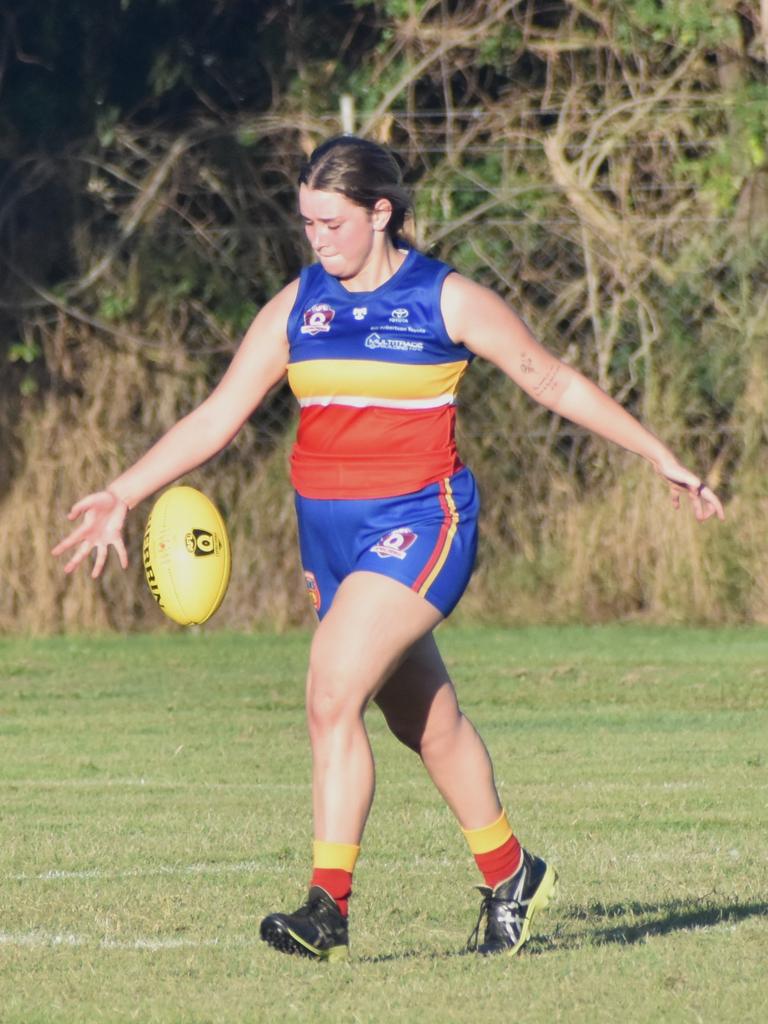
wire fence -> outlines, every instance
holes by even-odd
[[[484,502],[479,567],[459,615],[500,621],[595,620],[636,615],[688,621],[763,621],[768,615],[768,559],[759,523],[765,510],[768,385],[768,308],[758,170],[722,176],[722,135],[704,137],[698,116],[722,117],[724,107],[688,99],[646,104],[633,126],[586,105],[575,114],[553,106],[531,112],[460,110],[448,126],[445,110],[403,111],[392,117],[386,136],[405,153],[417,195],[414,233],[417,244],[502,294],[548,346],[635,412],[730,500],[730,522],[715,532],[668,513],[663,487],[645,466],[535,406],[495,369],[476,361],[462,386],[459,449],[479,479]],[[128,576],[110,572],[97,586],[82,578],[65,582],[47,553],[69,501],[109,479],[206,393],[221,373],[257,305],[296,272],[305,254],[292,184],[300,161],[314,142],[340,128],[331,117],[310,125],[249,118],[173,140],[122,128],[107,151],[76,154],[23,169],[42,183],[26,204],[57,193],[69,174],[88,213],[59,258],[71,271],[52,287],[40,258],[24,262],[17,236],[30,205],[7,205],[0,219],[5,245],[6,299],[25,353],[13,365],[3,415],[6,543],[1,554],[0,630],[156,628],[160,621],[144,590],[137,558]],[[310,621],[295,552],[295,528],[286,463],[296,419],[295,404],[284,386],[270,396],[229,451],[191,478],[223,506],[237,552],[230,596],[215,620],[220,627],[283,626]],[[28,544],[30,508],[40,517],[40,539]],[[129,525],[129,541],[139,549],[141,514]]]

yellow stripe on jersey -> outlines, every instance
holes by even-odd
[[[427,365],[411,365],[370,360],[317,359],[288,364],[288,378],[291,389],[300,402],[304,400],[323,399],[322,404],[333,404],[334,398],[349,399],[359,398],[391,400],[395,405],[401,401],[439,399],[449,401],[454,398],[460,381],[468,365],[467,360]]]
[[[444,482],[445,486],[445,498],[449,510],[451,522],[444,541],[442,549],[429,575],[417,592],[421,596],[425,596],[432,584],[439,574],[448,557],[457,528],[459,516],[453,497],[450,481],[447,477]]]

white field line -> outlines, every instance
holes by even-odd
[[[174,937],[138,937],[123,940],[106,937],[94,937],[69,933],[56,933],[39,930],[27,932],[0,932],[0,947],[33,948],[71,948],[94,947],[106,950],[132,950],[156,952],[164,950],[244,947],[257,945],[260,940],[256,937],[230,937],[225,940],[215,939],[201,939],[197,940]]]
[[[166,876],[238,874],[262,872],[273,874],[285,873],[286,869],[282,864],[247,861],[228,864],[198,864],[175,866],[160,866],[152,868],[141,868],[110,872],[98,869],[66,870],[53,869],[48,871],[33,874],[23,873],[4,876],[6,880],[18,882],[31,881],[100,880],[112,880]]]
[[[188,876],[192,875],[209,876],[236,874],[258,874],[281,875],[295,872],[296,866],[273,862],[242,861],[229,864],[202,863],[186,865],[131,869],[110,872],[98,869],[63,870],[55,869],[37,873],[20,873],[4,875],[3,879],[10,882],[87,881],[93,880],[97,881]],[[384,859],[376,859],[376,869],[385,870],[419,872],[426,868],[454,868],[457,864],[456,858],[417,856],[403,861]]]
[[[163,877],[177,877],[255,874],[264,875],[283,875],[295,873],[297,867],[281,863],[250,860],[226,864],[210,863],[171,866],[163,865],[151,868],[141,868],[111,871],[94,868],[65,870],[53,869],[36,873],[17,873],[1,876],[4,882],[20,882],[114,881]],[[460,868],[464,861],[461,857],[415,855],[402,860],[376,857],[371,863],[371,868],[379,872],[420,873],[427,870]],[[670,863],[679,855],[679,850],[658,847],[652,850],[622,853],[621,858],[627,862],[647,862]],[[718,849],[685,850],[686,861],[709,862],[726,854],[732,859],[741,859],[742,852],[733,847],[725,851]],[[551,851],[552,861],[557,864],[561,860],[556,851]]]

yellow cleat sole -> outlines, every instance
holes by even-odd
[[[519,940],[516,944],[505,951],[504,956],[515,956],[528,940],[532,923],[537,912],[546,908],[556,896],[557,892],[558,877],[556,871],[548,864],[544,875],[534,895],[528,905],[528,912],[523,923]]]

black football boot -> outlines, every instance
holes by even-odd
[[[345,959],[348,955],[348,921],[340,912],[334,899],[321,886],[311,886],[307,901],[293,913],[275,913],[263,918],[260,928],[261,939],[280,952],[307,957],[312,959],[333,961]]]

